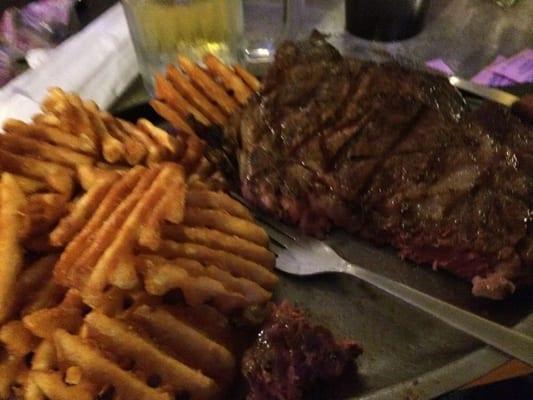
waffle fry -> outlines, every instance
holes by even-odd
[[[157,246],[158,238],[157,228],[162,219],[179,222],[183,211],[180,210],[179,191],[184,192],[184,182],[183,171],[175,164],[165,164],[148,169],[139,167],[131,170],[109,191],[92,217],[78,235],[72,240],[63,253],[55,269],[56,279],[64,285],[97,294],[101,293],[106,285],[111,284],[126,289],[133,288],[138,284],[136,272],[131,260],[134,247],[140,237],[142,242],[152,247]],[[85,240],[92,236],[92,243],[86,249]],[[79,258],[80,248],[84,248],[84,254]]]
[[[120,175],[112,173],[105,176],[97,182],[93,184],[90,188],[75,204],[72,210],[68,216],[62,219],[56,228],[50,235],[51,244],[58,247],[66,245],[85,225],[90,217],[96,210],[101,201],[102,201],[113,185],[118,179]]]
[[[0,147],[5,150],[9,151],[16,154],[29,155],[39,159],[52,162],[69,167],[75,167],[79,165],[90,165],[94,163],[94,159],[90,156],[75,151],[65,147],[54,145],[31,138],[15,134],[0,135]]]
[[[229,115],[235,111],[239,106],[237,102],[232,97],[228,95],[224,88],[220,86],[205,72],[196,64],[186,57],[182,56],[178,56],[178,62],[183,71],[189,76],[190,80],[200,88],[207,98],[219,106],[222,111]]]
[[[261,84],[259,80],[255,77],[243,67],[241,65],[237,64],[234,67],[235,72],[251,89],[255,92],[259,92],[261,88]]]
[[[53,189],[60,193],[70,196],[73,189],[73,170],[50,162],[44,161],[29,157],[15,154],[0,149],[0,170],[25,176],[45,182]]]
[[[196,89],[184,74],[172,65],[169,65],[167,69],[167,76],[172,85],[183,94],[185,98],[192,102],[195,108],[197,108],[213,123],[223,126],[227,120],[227,118],[221,110],[210,102],[203,93]]]
[[[41,112],[29,124],[11,119],[4,127],[6,134],[0,137],[0,248],[6,260],[0,267],[0,397],[27,400],[167,399],[184,398],[207,400],[223,397],[233,381],[241,339],[228,317],[269,301],[276,278],[272,271],[273,255],[267,250],[264,231],[255,225],[249,211],[228,196],[210,189],[225,182],[204,154],[205,143],[191,131],[180,130],[174,137],[143,118],[135,123],[117,119],[75,94],[53,88],[43,103]],[[205,110],[215,109],[224,120],[228,112],[241,104],[247,91],[219,64],[206,71],[182,59],[187,76],[176,69],[182,86],[160,76],[161,102],[188,124],[190,115],[201,120]],[[240,100],[225,91],[239,92]],[[211,123],[206,116],[202,122]]]
[[[27,201],[25,196],[22,192],[15,180],[10,174],[5,173],[1,175],[0,190],[0,256],[3,260],[0,264],[0,322],[5,321],[14,311],[16,281],[23,265],[23,255],[21,246],[18,239],[19,234],[22,224],[21,212]]]
[[[192,399],[206,399],[213,398],[219,390],[215,382],[198,371],[191,368],[161,351],[148,339],[143,337],[134,331],[126,324],[94,311],[85,318],[87,329],[87,339],[97,340],[99,347],[132,361],[135,369],[133,373],[124,370],[111,360],[107,359],[101,351],[89,345],[89,342],[59,329],[54,335],[60,360],[80,367],[85,377],[99,385],[112,385],[120,398],[170,399],[169,392],[177,395],[185,392],[189,393]],[[145,379],[153,378],[159,384],[157,389],[151,387],[136,374],[144,375]]]
[[[218,58],[211,54],[207,54],[203,59],[210,73],[214,76],[220,79],[227,91],[231,91],[240,105],[244,105],[247,103],[248,99],[253,93],[251,89],[227,66],[218,59]]]
[[[150,100],[150,104],[154,110],[170,123],[173,127],[180,131],[184,132],[189,135],[195,134],[192,128],[179,113],[175,111],[164,103],[160,101],[153,99],[155,100]]]
[[[40,120],[35,124],[30,125],[18,120],[9,119],[4,122],[3,128],[5,132],[13,134],[32,138],[68,148],[72,150],[87,154],[93,155],[97,154],[97,149],[95,145],[92,141],[72,135],[56,126],[52,126],[41,123]],[[54,118],[60,119],[58,117],[54,116]]]
[[[206,126],[213,124],[223,126],[227,123],[228,116],[247,103],[249,97],[260,89],[260,82],[243,68],[237,65],[233,68],[225,65],[213,55],[207,55],[204,59],[207,69],[202,68],[185,57],[178,57],[179,69],[172,65],[167,66],[166,76],[159,74],[155,76],[156,90],[156,98],[150,102],[155,111],[168,121],[178,130],[191,134],[191,126],[186,119],[191,116],[200,124]]]
[[[174,88],[174,86],[162,75],[158,73],[155,77],[155,84],[156,98],[160,99],[179,114],[185,117],[191,116],[204,125],[209,125],[210,121],[192,104],[186,100],[180,92]]]
[[[21,212],[23,216],[23,222],[19,232],[19,237],[24,239],[47,233],[54,227],[66,211],[67,198],[64,195],[52,193],[45,193],[43,194],[35,194],[28,196],[26,205],[22,208]]]

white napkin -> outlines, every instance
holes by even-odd
[[[49,87],[58,86],[65,90],[79,93],[81,97],[94,100],[103,108],[109,107],[138,74],[138,68],[122,5],[118,4],[108,10],[79,33],[73,36],[54,49],[36,69],[27,71],[14,79],[0,90],[0,125],[7,118],[15,118],[26,120],[39,111],[39,105],[45,96]]]

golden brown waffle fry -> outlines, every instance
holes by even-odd
[[[254,223],[248,220],[229,215],[226,211],[212,210],[188,206],[184,221],[185,225],[204,227],[218,230],[253,242],[263,246],[267,245],[269,240],[268,236],[264,230]]]
[[[194,306],[206,303],[212,301],[216,308],[224,312],[230,312],[236,309],[242,309],[249,305],[242,294],[228,290],[224,286],[221,282],[208,276],[205,272],[204,267],[200,263],[185,259],[179,259],[175,260],[171,263],[164,260],[157,260],[145,259],[142,268],[145,278],[144,283],[148,293],[161,296],[173,289],[179,288],[182,292],[187,304]]]
[[[89,191],[94,185],[103,180],[112,179],[116,179],[125,174],[127,172],[122,170],[114,169],[105,169],[94,166],[88,166],[82,165],[77,168],[77,178],[81,186],[85,191]]]
[[[233,199],[232,197],[225,193],[206,190],[189,190],[187,193],[187,206],[205,209],[218,210],[226,212],[231,215],[239,218],[251,221],[253,220],[252,216],[249,210],[239,202]]]
[[[178,146],[183,146],[182,142],[177,141],[177,139],[170,136],[167,132],[156,126],[146,119],[142,118],[137,121],[137,126],[146,133],[160,146],[167,149],[169,153],[174,155],[179,154],[184,150]]]
[[[95,110],[87,111],[88,117],[91,123],[95,133],[101,144],[102,154],[105,161],[112,163],[120,162],[125,156],[125,149],[122,142],[111,135],[106,125],[101,117],[98,109]],[[89,105],[87,108],[91,108]]]
[[[74,290],[69,290],[60,304],[54,307],[41,309],[25,316],[22,321],[24,325],[34,336],[48,340],[53,340],[53,333],[58,329],[62,329],[68,332],[77,333],[83,322],[83,304],[80,296],[78,292]]]
[[[215,230],[201,227],[192,227],[181,225],[165,224],[163,228],[163,237],[179,242],[188,242],[203,245],[213,249],[222,250],[235,254],[240,255],[248,260],[253,261],[269,269],[273,269],[275,261],[275,256],[267,248],[247,240]]]
[[[222,62],[215,56],[212,53],[204,56],[203,60],[212,75],[220,79],[227,91],[232,91],[236,99],[241,105],[245,105],[250,97],[253,93],[252,91],[233,70]]]
[[[123,120],[117,119],[117,121],[120,125],[123,130],[130,136],[136,140],[142,143],[145,148],[147,152],[147,161],[150,163],[155,163],[160,161],[164,159],[165,153],[165,149],[159,148],[149,135],[144,132],[131,123]]]
[[[150,104],[154,110],[170,123],[173,127],[180,131],[190,135],[194,134],[194,131],[190,125],[183,119],[179,113],[175,111],[164,103],[154,99],[150,100]]]
[[[161,100],[174,110],[181,116],[187,118],[188,116],[192,116],[199,122],[204,125],[210,125],[210,121],[190,102],[186,100],[180,92],[176,90],[170,81],[166,79],[163,75],[158,73],[155,77],[155,84],[156,98]]]
[[[218,85],[207,73],[185,56],[178,56],[178,62],[183,71],[188,75],[191,82],[201,89],[204,95],[209,99],[216,104],[228,115],[234,112],[239,106],[237,102],[232,97],[228,95],[224,88]]]
[[[21,212],[23,216],[23,222],[19,232],[19,237],[23,239],[36,236],[47,233],[54,227],[66,211],[67,198],[64,195],[52,193],[39,194],[41,193],[28,196],[26,205],[22,208]]]
[[[93,164],[95,160],[90,156],[75,151],[67,148],[54,145],[28,137],[15,134],[5,134],[0,136],[0,147],[5,150],[9,151],[16,154],[32,156],[36,158],[64,165],[73,168],[78,165]]]
[[[245,68],[238,64],[237,63],[234,67],[235,72],[239,75],[244,82],[255,92],[259,92],[261,88],[261,84],[259,80],[255,77],[248,71]]]
[[[213,378],[218,382],[231,382],[235,365],[234,355],[226,348],[205,334],[184,322],[168,311],[161,307],[151,307],[144,305],[134,310],[130,318],[143,326],[152,337],[160,338],[161,344],[171,349],[173,353],[179,355],[179,359],[191,367],[202,372],[207,376]]]
[[[63,253],[55,269],[56,279],[64,285],[82,290],[84,294],[93,298],[99,296],[108,283],[124,289],[130,289],[138,284],[133,258],[133,251],[138,241],[149,247],[156,248],[160,240],[158,227],[162,220],[178,222],[182,219],[184,198],[184,181],[183,170],[176,164],[167,163],[155,166],[149,169],[137,167],[133,169],[118,181],[102,200],[92,217],[76,237],[72,240]],[[86,238],[92,238],[90,245],[86,245]],[[83,255],[79,256],[83,248]]]
[[[26,176],[46,182],[52,189],[69,196],[73,189],[73,171],[63,166],[49,162],[40,160],[26,156],[18,155],[0,149],[0,170]]]
[[[191,243],[180,243],[164,239],[158,252],[166,258],[189,258],[200,262],[206,265],[214,265],[228,272],[237,277],[242,277],[253,281],[267,289],[272,289],[278,281],[277,276],[268,269],[258,264],[228,252],[221,250],[214,250],[208,247]]]
[[[175,88],[181,92],[185,98],[192,102],[195,108],[196,108],[213,123],[223,126],[226,122],[227,118],[221,110],[210,102],[208,98],[192,85],[192,84],[184,74],[175,67],[170,64],[167,69],[167,77]]]
[[[129,165],[138,165],[142,163],[146,156],[147,151],[141,142],[129,136],[116,119],[109,114],[103,112],[103,119],[111,135],[112,135],[122,142],[124,146],[124,157]]]
[[[27,200],[14,178],[10,174],[4,173],[1,176],[0,189],[0,258],[2,261],[0,264],[0,323],[4,321],[14,313],[16,280],[23,266],[23,255],[21,246],[18,239],[22,224],[22,216],[21,211],[26,204]]]
[[[205,267],[199,262],[188,258],[176,258],[172,260],[166,260],[156,256],[142,256],[141,261],[141,270],[144,276],[145,288],[149,294],[161,296],[173,289],[179,288],[183,293],[186,303],[193,306],[203,304],[212,301],[215,307],[225,313],[238,309],[242,309],[250,305],[266,303],[272,295],[256,283],[246,279],[234,277],[229,273],[213,265]]]
[[[56,228],[50,235],[50,241],[53,246],[64,246],[82,229],[109,191],[114,183],[119,178],[118,174],[111,173],[98,180],[90,188],[75,204],[69,215],[62,219]]]
[[[14,174],[11,174],[17,182],[20,188],[26,195],[31,194],[42,191],[47,188],[47,184],[44,182],[23,176]]]
[[[97,149],[94,143],[84,138],[77,137],[57,127],[47,125],[39,123],[33,125],[29,125],[21,121],[9,119],[4,122],[3,129],[9,133],[37,139],[68,148],[75,151],[92,155],[97,154]]]
[[[93,347],[86,341],[60,330],[55,332],[55,342],[60,360],[80,367],[87,379],[101,386],[112,385],[120,398],[131,399],[160,399],[171,400],[169,392],[178,395],[186,391],[191,394],[191,399],[212,399],[219,389],[214,381],[199,372],[188,367],[159,350],[154,344],[138,335],[122,323],[98,313],[91,313],[86,318],[90,338],[97,338],[101,347],[112,349],[113,353],[127,357],[133,361],[136,369],[146,371],[143,379],[136,376],[129,371],[125,371],[111,360],[105,358],[104,353]],[[158,376],[157,380],[163,388],[152,388],[145,381],[152,376]]]

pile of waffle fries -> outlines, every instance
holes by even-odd
[[[170,81],[158,76],[158,91],[164,99],[152,102],[178,129],[174,136],[142,119],[135,124],[114,117],[74,94],[53,88],[32,123],[9,120],[0,136],[0,348],[0,399],[54,400],[139,399],[212,399],[224,397],[236,373],[239,332],[230,322],[232,316],[269,301],[278,277],[272,271],[276,259],[268,249],[268,238],[244,206],[218,190],[225,182],[203,155],[203,142],[193,133],[185,117],[205,118],[205,123],[223,123],[233,108],[243,104],[257,86],[244,70],[237,74],[214,58],[208,57],[205,65],[218,76],[216,85],[226,96],[204,82],[208,73],[188,60],[180,60],[182,71],[169,66]]]
[[[192,134],[195,130],[187,118],[192,117],[198,123],[205,126],[213,125],[224,126],[227,122],[230,115],[246,103],[253,93],[258,92],[261,86],[259,81],[245,69],[238,65],[231,67],[226,65],[214,56],[208,53],[203,60],[205,69],[183,56],[178,57],[178,67],[169,64],[165,76],[157,74],[155,78],[155,84],[156,98],[150,102],[155,111],[177,129]]]

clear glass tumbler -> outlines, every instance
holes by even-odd
[[[122,0],[125,12],[136,53],[141,74],[144,82],[149,92],[153,93],[153,78],[156,72],[163,70],[168,63],[175,63],[177,54],[183,54],[197,61],[206,53],[213,53],[227,63],[231,63],[237,60],[243,37],[244,28],[243,23],[242,0]]]
[[[153,95],[153,78],[156,72],[164,70],[168,63],[175,63],[177,54],[186,55],[197,62],[207,53],[213,53],[227,63],[242,62],[248,66],[263,64],[271,61],[276,47],[282,39],[294,36],[297,18],[302,15],[300,9],[305,0],[122,0],[128,24],[133,41],[141,74],[147,90]]]

